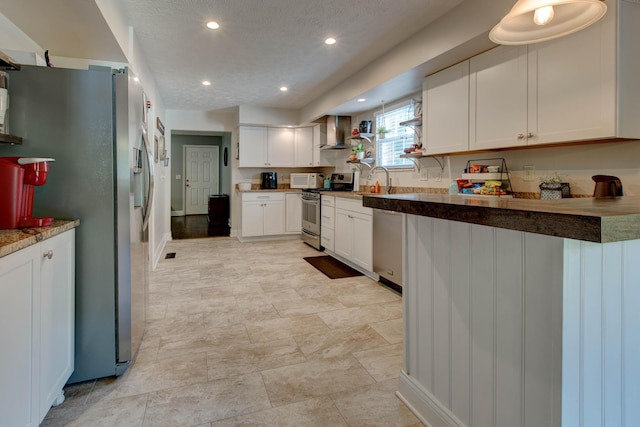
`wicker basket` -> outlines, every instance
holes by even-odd
[[[541,183],[539,187],[540,189],[540,199],[554,199],[571,198],[570,186],[569,183]]]

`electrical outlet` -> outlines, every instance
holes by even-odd
[[[523,176],[523,180],[526,181],[532,181],[534,180],[534,176],[535,166],[533,165],[526,165],[522,167],[524,171]]]
[[[179,174],[177,174],[175,178],[177,180],[179,180],[183,177]]]
[[[432,172],[432,176],[435,182],[441,182],[442,180],[442,171],[438,169],[439,170],[435,170]]]

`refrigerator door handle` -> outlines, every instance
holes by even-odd
[[[141,124],[144,149],[148,159],[148,167],[147,171],[149,179],[148,198],[147,196],[146,204],[143,208],[143,218],[142,231],[145,231],[148,227],[153,203],[154,189],[155,185],[154,180],[155,179],[154,172],[154,160],[152,150],[150,147],[148,137],[147,131],[143,123]]]

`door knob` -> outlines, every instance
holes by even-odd
[[[524,139],[525,135],[524,134],[520,134],[516,137],[520,140]]]
[[[43,254],[43,258],[45,258],[52,259],[53,255],[53,250],[50,250],[48,251]]]

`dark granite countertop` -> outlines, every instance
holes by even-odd
[[[4,229],[0,230],[0,257],[6,256],[32,245],[55,236],[78,226],[80,222],[79,220],[54,220],[53,225],[46,227],[38,227],[18,229]]]
[[[554,200],[540,200],[480,197],[453,195],[416,194],[393,194],[389,195],[363,196],[363,205],[367,207],[469,223],[586,241],[602,243],[640,239],[640,197],[594,198],[573,198]]]

